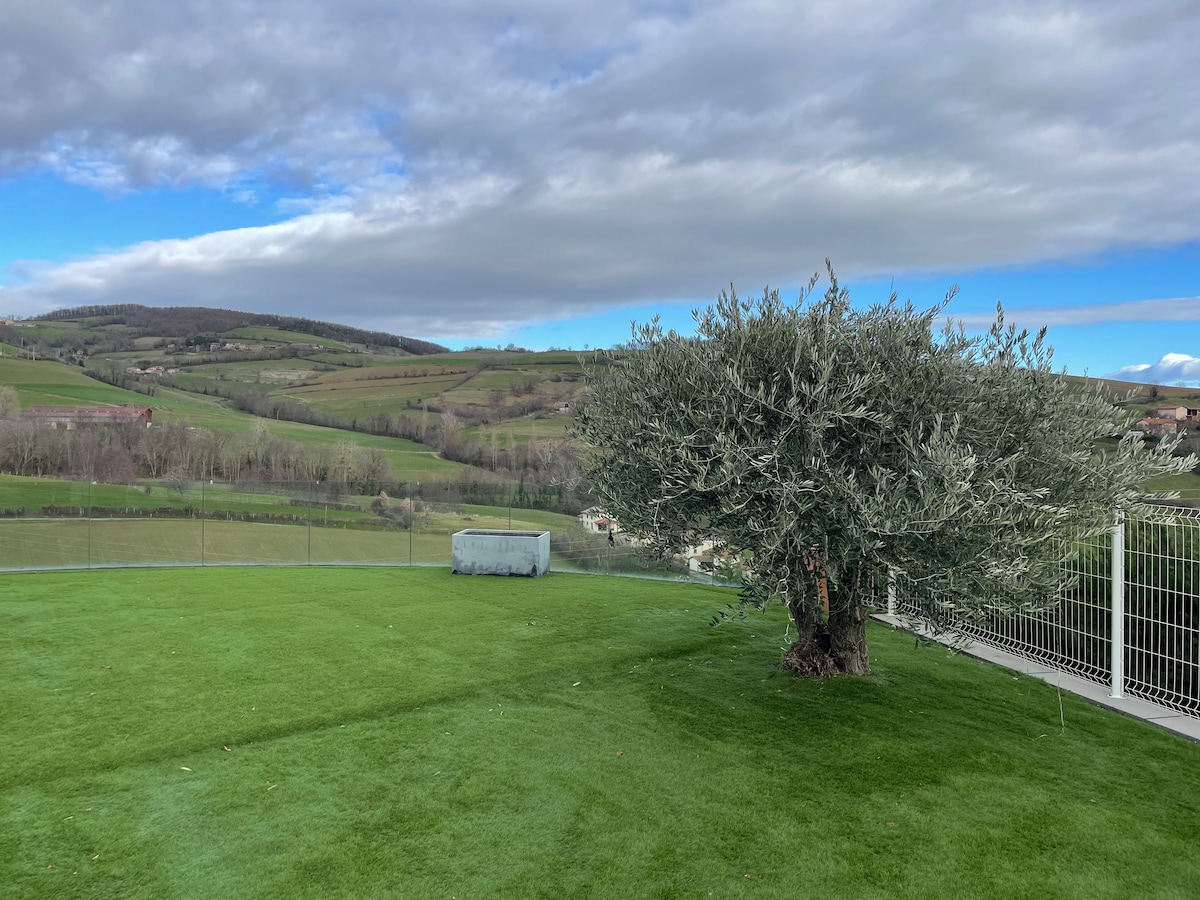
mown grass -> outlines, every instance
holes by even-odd
[[[775,674],[784,623],[774,615],[712,630],[707,617],[730,596],[715,589],[555,574],[537,580],[452,577],[442,570],[275,569],[62,573],[0,577],[0,709],[8,726],[0,766],[0,879],[9,897],[708,897],[1192,897],[1199,882],[1200,746],[1063,696],[1041,682],[913,643],[904,635],[872,627],[873,676],[807,683]]]

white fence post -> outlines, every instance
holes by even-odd
[[[896,616],[897,602],[895,572],[893,568],[889,567],[887,582],[887,614],[890,616]]]
[[[1123,666],[1124,650],[1124,588],[1125,580],[1124,551],[1125,545],[1124,510],[1117,509],[1112,532],[1112,561],[1111,570],[1112,586],[1110,660],[1111,678],[1111,697],[1117,699],[1123,698],[1124,674]]]

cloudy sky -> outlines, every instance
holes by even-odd
[[[451,344],[607,345],[628,337],[628,322],[658,313],[677,326],[731,282],[748,295],[768,284],[792,293],[829,256],[859,302],[881,301],[891,289],[924,305],[961,286],[950,312],[979,325],[1002,300],[1013,321],[1050,327],[1060,364],[1072,371],[1200,383],[1200,70],[1200,5],[1191,0],[990,2],[736,2],[544,0],[190,0],[6,0],[0,7],[0,315],[30,316],[55,308],[105,302],[216,306],[335,320]]]

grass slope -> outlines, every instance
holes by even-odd
[[[222,410],[212,398],[197,397],[185,392],[163,389],[154,397],[127,390],[97,381],[83,374],[82,370],[53,361],[35,361],[0,357],[0,383],[12,386],[17,390],[22,408],[38,405],[56,406],[133,404],[151,407],[166,413],[169,421],[173,412],[181,417],[191,413]]]
[[[445,570],[340,570],[62,573],[0,577],[0,710],[8,727],[0,763],[0,878],[8,897],[374,896],[515,897],[1192,897],[1199,882],[1200,747],[1064,696],[1045,685],[872,627],[873,677],[810,682],[773,677],[784,625],[776,616],[713,630],[706,618],[729,594],[703,588],[553,574],[538,580],[451,577]]]
[[[350,350],[350,345],[333,339],[319,337],[305,333],[264,326],[245,326],[222,333],[224,338],[274,342],[284,344],[298,343],[303,344],[312,344],[331,349]]]

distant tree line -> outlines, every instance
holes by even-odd
[[[208,333],[221,334],[238,328],[259,326],[297,332],[346,343],[359,343],[370,346],[395,348],[416,355],[447,352],[447,348],[428,341],[304,318],[199,307],[149,307],[136,304],[104,304],[57,310],[37,317],[33,321],[53,321],[83,319],[100,319],[92,324],[97,326],[124,325],[140,336],[154,335],[175,336],[183,340],[189,336]]]
[[[152,397],[157,393],[158,381],[147,381],[132,373],[128,372],[118,363],[110,361],[104,368],[85,368],[83,374],[98,381],[141,394]]]
[[[172,479],[178,481],[200,480],[293,482],[300,481],[343,483],[370,494],[391,477],[387,452],[345,441],[328,444],[294,442],[270,433],[266,421],[259,420],[249,433],[193,428],[185,421],[147,428],[135,426],[83,426],[72,429],[56,429],[42,423],[18,417],[0,420],[0,472],[26,476],[52,476],[108,483],[131,483],[139,477]]]

